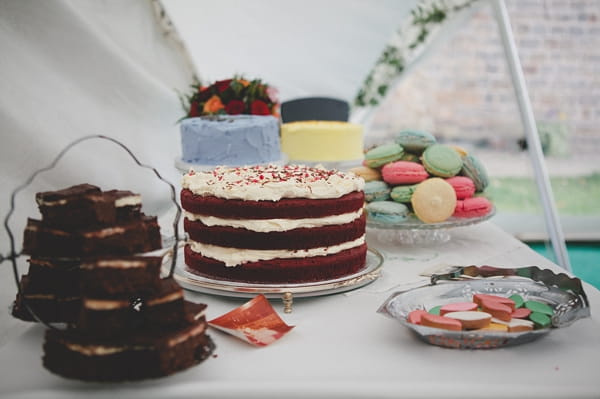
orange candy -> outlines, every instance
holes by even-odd
[[[462,331],[462,325],[460,321],[446,317],[426,313],[421,316],[421,325],[448,330],[458,331]]]
[[[494,295],[484,294],[473,294],[473,302],[474,302],[481,306],[483,301],[495,301],[500,303],[511,308],[511,310],[515,310],[515,303],[512,299],[504,297]]]
[[[525,319],[529,317],[529,315],[533,312],[529,309],[525,308],[517,308],[519,309],[515,309],[512,313],[512,318],[523,319]]]
[[[492,300],[482,300],[480,304],[482,310],[490,314],[494,317],[500,320],[506,321],[510,321],[512,317],[512,309],[508,306],[503,304],[498,301]]]
[[[424,310],[414,310],[409,313],[407,317],[408,322],[415,324],[421,324],[421,319],[423,314],[427,314],[428,313]]]

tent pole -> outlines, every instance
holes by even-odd
[[[558,264],[568,271],[572,271],[562,230],[555,206],[553,194],[545,163],[538,132],[515,42],[511,27],[508,12],[504,0],[492,0],[494,12],[498,26],[517,99],[526,135],[527,146],[533,166],[538,192],[541,197],[546,224],[552,245]]]

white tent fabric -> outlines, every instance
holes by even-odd
[[[2,50],[0,90],[1,150],[2,173],[0,183],[7,194],[35,170],[48,164],[65,145],[75,139],[86,135],[103,134],[122,141],[144,162],[155,166],[170,178],[177,178],[172,162],[179,150],[177,120],[183,113],[175,91],[186,89],[194,72],[183,55],[181,46],[161,28],[152,1],[110,2],[76,1],[63,0],[46,2],[27,1],[2,1],[0,16],[0,46]],[[112,145],[94,141],[74,148],[56,172],[40,176],[37,188],[41,189],[83,180],[109,187],[141,186],[147,187],[148,199],[155,211],[164,206],[153,191],[159,190],[155,185],[135,182],[136,169],[123,151]],[[7,197],[0,204],[1,213],[6,215]]]
[[[239,0],[206,1],[184,0],[162,0],[165,8],[182,36],[188,40],[186,44],[203,82],[229,78],[235,74],[242,74],[249,78],[260,78],[279,89],[281,101],[308,96],[332,96],[352,102],[360,86],[399,24],[405,19],[417,1],[380,0],[376,1],[350,0],[306,0],[297,2],[264,0],[243,1]]]
[[[68,143],[83,136],[101,134],[113,137],[128,146],[143,163],[150,164],[173,183],[178,183],[179,174],[172,164],[180,151],[177,120],[183,115],[176,91],[187,89],[194,72],[173,32],[166,30],[160,18],[160,4],[149,1],[125,1],[61,0],[47,1],[25,0],[20,1],[0,0],[0,177],[0,215],[4,218],[8,212],[10,193],[37,169],[47,166]],[[114,144],[100,140],[89,140],[71,149],[55,169],[41,175],[16,198],[16,207],[10,223],[17,242],[16,250],[20,251],[23,227],[28,216],[37,217],[34,192],[56,189],[84,182],[98,185],[105,189],[130,189],[142,194],[145,212],[158,215],[172,206],[168,186],[162,183],[148,170],[139,168],[123,150]],[[8,309],[16,291],[9,262],[0,263],[0,324],[4,328],[18,323],[8,316]],[[9,252],[7,233],[0,229],[0,254],[6,256]]]

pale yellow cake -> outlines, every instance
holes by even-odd
[[[287,156],[289,161],[330,162],[362,160],[363,156],[363,129],[362,125],[338,121],[297,121],[299,122],[283,123],[281,129],[281,142],[282,150]]]

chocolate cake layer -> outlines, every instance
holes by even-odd
[[[137,331],[127,337],[120,336],[118,341],[99,341],[73,331],[46,330],[43,363],[46,369],[64,377],[88,381],[127,381],[163,377],[196,365],[209,357],[214,350],[215,346],[212,340],[205,332],[207,325],[205,319],[188,326],[173,330],[158,332],[154,331],[142,332]]]
[[[33,311],[38,318],[47,323],[61,322],[68,323],[74,323],[77,319],[79,315],[80,301],[80,296],[67,294],[53,293],[28,293],[29,278],[26,275],[21,278],[22,289],[22,293],[17,295],[12,307],[12,315],[16,318],[26,321],[37,321],[30,311]]]
[[[124,257],[104,257],[96,259],[82,261],[80,273],[81,289],[88,295],[111,295],[136,292],[143,295],[155,292],[159,289],[160,285],[159,273],[162,261],[162,257],[140,256],[126,256]]]
[[[67,260],[47,258],[29,258],[29,263],[27,293],[46,293],[59,294],[63,296],[71,296],[75,295],[79,296],[80,272],[80,260]]]
[[[218,198],[213,196],[199,196],[184,188],[181,192],[181,202],[183,209],[195,214],[208,215],[224,218],[257,219],[285,218],[290,219],[313,218],[335,215],[357,211],[364,206],[364,192],[352,192],[339,198],[316,199],[296,198],[284,198],[278,201],[250,201]]]
[[[330,255],[303,258],[277,259],[247,263],[233,267],[228,267],[222,262],[202,255],[191,250],[190,246],[186,245],[184,251],[185,262],[189,271],[205,277],[231,281],[267,283],[287,283],[308,282],[328,280],[355,273],[365,267],[367,246],[363,245]]]
[[[142,204],[140,195],[127,190],[110,190],[105,192],[106,197],[107,196],[113,197],[116,210],[116,221],[136,220],[141,214],[141,210]]]
[[[75,258],[108,255],[129,255],[151,251],[161,248],[160,228],[155,217],[144,216],[138,221],[123,223],[114,226],[93,230],[85,230],[74,232],[49,227],[39,220],[29,219],[25,229],[22,252],[33,256],[44,257],[54,257]]]
[[[98,187],[87,184],[81,184],[61,190],[39,193],[35,197],[45,225],[49,227],[70,230],[112,225],[121,222],[132,220],[140,216],[141,197],[129,191],[119,190],[111,190],[103,193]]]
[[[185,320],[185,307],[183,290],[173,278],[159,279],[159,289],[155,292],[146,296],[134,291],[128,294],[123,294],[112,296],[92,296],[84,290],[81,301],[81,313],[77,324],[80,329],[96,334],[114,334],[118,332],[155,326],[164,326],[181,325]]]
[[[53,203],[57,202],[61,204],[78,199],[79,198],[91,195],[98,195],[102,192],[100,188],[90,184],[85,183],[83,184],[75,185],[64,189],[52,191],[42,192],[36,194],[36,201],[39,205],[45,203]]]
[[[331,246],[355,240],[364,235],[366,222],[366,216],[364,215],[350,223],[312,228],[299,228],[286,231],[260,232],[251,231],[246,229],[223,226],[207,226],[201,222],[184,219],[184,228],[191,240],[202,243],[227,247],[249,249],[286,249],[295,250]]]

